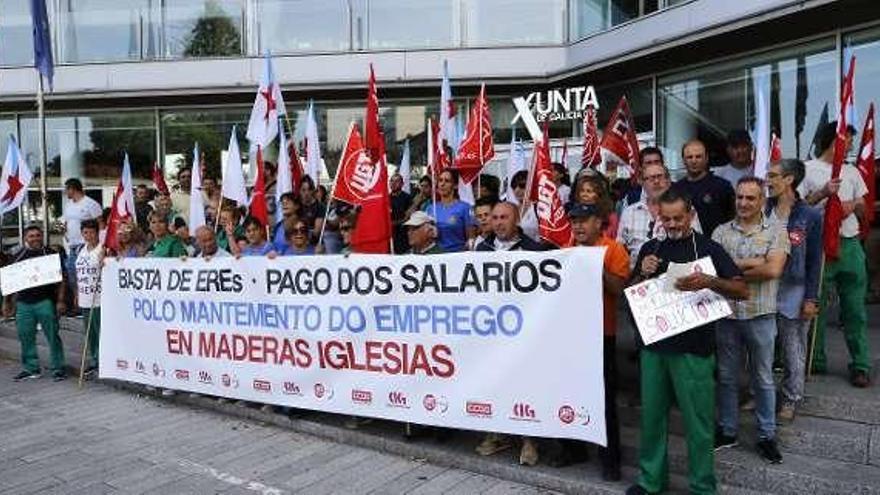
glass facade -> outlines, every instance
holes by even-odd
[[[725,135],[733,129],[752,129],[755,118],[755,85],[765,85],[765,94],[769,94],[770,126],[780,135],[784,156],[804,158],[810,156],[816,129],[824,117],[834,121],[837,105],[837,80],[838,55],[833,37],[825,40],[774,51],[725,63],[719,63],[659,78],[657,83],[658,123],[658,141],[666,150],[671,168],[681,168],[679,148],[689,139],[699,138],[708,145],[711,165],[722,165],[728,162],[725,149]]]
[[[47,0],[56,62],[62,64],[209,57],[258,56],[268,51],[276,54],[336,52],[371,50],[560,45],[631,20],[677,2],[666,0],[422,0],[415,2],[391,0],[80,0]],[[32,60],[31,22],[28,1],[0,1],[0,66],[27,66]]]

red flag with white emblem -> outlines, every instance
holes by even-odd
[[[771,133],[770,154],[770,162],[773,163],[780,161],[783,157],[781,140],[777,134],[775,132]]]
[[[154,185],[159,192],[164,195],[169,195],[170,191],[164,178],[164,174],[161,168],[159,167],[158,162],[154,162],[153,167],[152,174],[152,178]]]
[[[107,229],[104,244],[107,248],[118,251],[119,247],[118,240],[118,230],[120,225],[124,222],[133,220],[135,212],[130,163],[126,152],[124,159],[123,170],[112,199],[111,208],[111,212],[107,224]]]
[[[853,82],[855,59],[854,55],[851,60],[841,93],[841,100],[837,124],[831,178],[836,179],[840,177],[841,172],[846,153],[847,130],[848,126],[847,121],[848,107],[853,103]],[[826,203],[823,227],[823,244],[826,257],[835,261],[839,255],[840,236],[839,232],[844,217],[842,204],[839,197],[836,193],[829,196]]]
[[[630,166],[634,176],[638,176],[639,160],[639,148],[633,119],[626,96],[622,96],[605,129],[600,144],[600,148],[604,149],[610,154],[610,158],[619,163]]]
[[[258,146],[256,156],[256,160],[257,174],[251,196],[249,207],[249,215],[261,222],[263,226],[268,225],[268,209],[265,192],[265,171],[262,153],[262,147]]]
[[[602,162],[600,150],[597,124],[596,109],[590,105],[586,111],[583,121],[583,132],[584,136],[582,156],[582,167],[596,167]]]
[[[860,219],[860,237],[867,238],[870,228],[875,216],[876,188],[875,138],[875,128],[874,105],[875,104],[871,103],[865,122],[861,137],[861,141],[856,165],[868,189],[868,193],[865,197],[865,213],[864,218]]]
[[[547,126],[545,122],[544,139],[536,144],[533,156],[533,172],[529,199],[535,203],[538,220],[539,234],[540,238],[559,247],[570,247],[573,243],[573,233],[569,218],[566,214],[555,183],[553,179],[554,170],[551,162]]]
[[[484,165],[492,159],[495,154],[490,110],[486,96],[484,84],[471,110],[466,130],[455,159],[454,167],[458,170],[463,183],[469,184],[478,177]]]

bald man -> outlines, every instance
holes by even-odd
[[[215,257],[228,257],[232,256],[229,252],[219,247],[214,231],[206,226],[201,226],[196,231],[195,235],[197,244],[200,250],[200,256],[206,259],[209,259]]]
[[[687,173],[684,178],[675,183],[675,188],[690,197],[692,203],[699,217],[703,233],[710,238],[716,227],[733,219],[735,212],[734,202],[735,194],[732,186],[728,181],[713,174],[709,169],[709,161],[707,149],[704,143],[695,139],[685,143],[682,149],[682,157]]]
[[[519,206],[505,200],[496,204],[492,210],[491,218],[492,232],[476,247],[476,251],[507,251],[511,250],[542,251],[546,249],[544,245],[536,241],[524,234],[522,229],[519,225]]]

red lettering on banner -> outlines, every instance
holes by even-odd
[[[166,329],[166,336],[167,350],[169,354],[188,355],[192,355],[192,336],[191,332],[174,329]]]

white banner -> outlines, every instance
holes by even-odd
[[[62,275],[60,257],[57,253],[25,260],[0,268],[0,293],[5,296],[27,289],[44,285],[57,283],[62,281]]]
[[[667,272],[656,278],[647,280],[627,288],[625,292],[633,316],[644,344],[648,345],[720,319],[732,314],[732,309],[724,297],[708,289],[688,292],[676,290],[674,286],[675,280],[695,272],[701,272],[711,275],[717,274],[710,257],[703,257],[691,263],[683,264],[670,263]]]
[[[408,256],[324,256],[277,258],[215,258],[211,260],[132,259],[108,260],[103,276],[100,376],[250,401],[448,427],[544,437],[574,438],[605,445],[602,316],[602,267],[604,248],[576,248],[542,253],[511,252]]]

